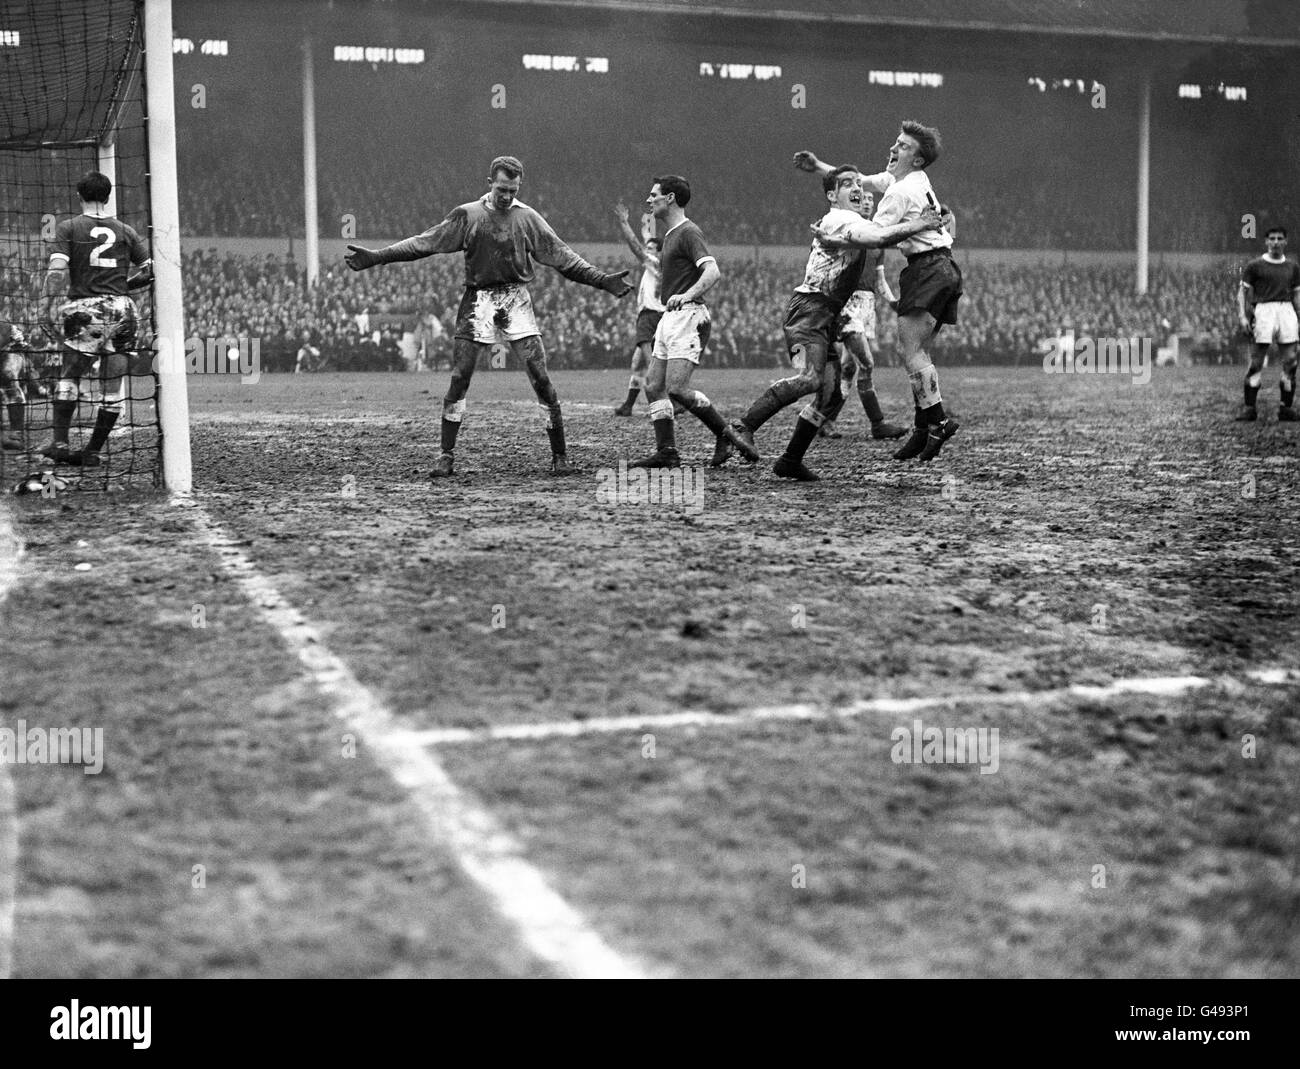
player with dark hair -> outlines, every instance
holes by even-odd
[[[1300,337],[1300,265],[1285,256],[1287,234],[1284,228],[1275,225],[1266,232],[1266,254],[1251,261],[1243,270],[1237,296],[1240,327],[1243,332],[1253,337],[1254,344],[1244,385],[1244,405],[1238,421],[1257,420],[1256,401],[1269,348],[1276,341],[1281,365],[1279,382],[1280,398],[1278,421],[1297,421],[1297,414],[1293,406],[1296,385],[1297,347]]]
[[[458,310],[454,338],[452,377],[442,405],[441,452],[432,473],[435,478],[452,476],[456,443],[466,407],[465,399],[480,354],[498,342],[505,341],[523,363],[536,397],[546,413],[546,427],[552,454],[552,472],[561,476],[578,471],[568,462],[561,405],[547,371],[546,358],[528,287],[535,275],[535,262],[552,267],[567,279],[622,297],[631,291],[625,270],[611,275],[591,265],[565,244],[537,211],[516,199],[524,175],[522,163],[513,156],[498,156],[489,167],[489,192],[480,199],[455,207],[442,222],[422,233],[376,251],[351,244],[345,262],[355,272],[386,263],[410,261],[441,253],[464,252],[467,285]]]
[[[865,252],[842,241],[833,247],[821,234],[857,235],[863,247],[880,248],[895,244],[927,229],[942,226],[940,215],[933,211],[885,229],[861,217],[863,199],[862,176],[856,167],[846,165],[829,170],[823,177],[823,187],[828,207],[812,244],[803,279],[791,296],[783,329],[795,375],[772,384],[733,427],[741,438],[752,446],[754,433],[778,412],[808,393],[816,395],[801,411],[789,443],[772,468],[778,476],[811,482],[819,478],[802,461],[839,394],[839,361],[832,349],[843,307],[858,286],[868,259]]]
[[[894,455],[894,459],[927,462],[937,456],[946,441],[960,428],[958,422],[945,415],[936,370],[924,347],[945,324],[956,324],[958,303],[963,291],[961,271],[951,257],[952,235],[943,229],[922,231],[899,245],[908,262],[899,280],[898,336],[915,401],[915,430],[906,443]],[[887,173],[873,177],[873,188],[884,193],[874,218],[877,225],[888,226],[917,217],[939,205],[925,170],[942,154],[939,131],[912,120],[905,120],[890,150]],[[798,153],[795,163],[812,171],[827,167],[810,153]],[[825,235],[828,241],[864,247],[851,232],[842,236]]]
[[[874,355],[877,327],[876,295],[891,304],[896,301],[885,279],[883,249],[869,250],[858,287],[846,303],[837,324],[840,371],[840,387],[833,399],[832,407],[820,432],[821,437],[842,438],[834,424],[849,394],[855,390],[869,421],[871,437],[879,440],[900,438],[906,432],[905,427],[886,421],[874,385]],[[859,210],[863,218],[871,219],[874,203],[870,194],[865,192]]]
[[[128,291],[150,284],[148,247],[133,228],[115,218],[107,211],[113,183],[105,174],[89,171],[76,186],[83,214],[57,224],[44,286],[47,317],[62,339],[63,354],[53,399],[53,439],[41,452],[55,461],[74,465],[99,466],[101,452],[120,414],[131,353],[135,350],[140,321],[140,312]],[[102,396],[90,440],[81,451],[70,451],[69,432],[78,404],[81,378],[98,363]],[[142,269],[131,274],[132,265]]]
[[[740,441],[708,397],[690,386],[691,377],[709,340],[710,313],[702,298],[721,278],[716,260],[708,250],[699,227],[686,217],[684,209],[692,197],[688,180],[675,174],[655,177],[646,202],[655,219],[665,226],[660,262],[660,297],[665,309],[655,332],[652,364],[645,388],[656,444],[655,451],[629,465],[644,468],[680,468],[675,436],[675,403],[698,418],[715,434],[715,451],[709,464],[720,467],[737,447],[750,459],[758,459],[752,447]]]
[[[659,298],[660,271],[659,262],[660,243],[657,238],[647,235],[643,243],[628,223],[628,208],[620,202],[614,209],[624,241],[644,268],[638,285],[636,329],[628,393],[624,403],[614,410],[617,416],[631,417],[638,395],[645,385],[645,376],[651,364],[654,335],[665,308]]]

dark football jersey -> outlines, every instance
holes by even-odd
[[[145,263],[149,258],[147,246],[132,227],[114,218],[83,215],[59,222],[51,248],[51,255],[60,254],[67,257],[70,276],[69,298],[76,299],[101,295],[128,295],[127,283],[131,268]]]
[[[1242,281],[1251,286],[1253,303],[1288,302],[1292,301],[1292,291],[1300,286],[1300,265],[1289,259],[1279,263],[1260,257],[1250,262],[1243,271]]]
[[[665,236],[660,253],[660,266],[661,276],[659,296],[663,303],[671,296],[687,292],[698,281],[702,273],[699,261],[711,256],[698,226],[688,219],[671,229]]]

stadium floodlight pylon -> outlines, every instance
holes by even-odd
[[[59,469],[81,490],[160,487],[186,495],[192,487],[182,298],[170,0],[8,0],[0,8],[0,320],[18,329],[26,340],[24,450],[0,450],[0,489],[9,490],[26,474],[53,465],[36,451],[50,438],[51,410],[49,397],[61,358],[61,341],[44,314],[42,291],[56,224],[80,211],[75,185],[86,171],[102,170],[115,184],[109,210],[143,236],[154,264],[152,286],[134,292],[142,317],[121,414],[99,467]],[[82,399],[72,433],[86,437],[99,386],[93,373],[81,379]],[[7,411],[2,434],[15,439]]]

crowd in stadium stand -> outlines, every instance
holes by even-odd
[[[322,272],[315,290],[308,290],[302,270],[291,258],[222,256],[210,249],[184,257],[187,329],[194,336],[260,337],[265,371],[430,369],[449,367],[455,314],[463,280],[459,257],[445,256],[355,274],[338,264]],[[1133,294],[1132,268],[1076,265],[989,265],[965,264],[966,288],[958,327],[941,333],[933,351],[945,363],[1031,363],[1040,359],[1045,343],[1067,330],[1093,337],[1150,337],[1158,348],[1174,333],[1184,338],[1182,354],[1212,361],[1234,358],[1235,275],[1223,268],[1197,271],[1155,268],[1148,296]],[[748,260],[724,263],[724,280],[708,298],[714,319],[709,364],[719,367],[785,367],[781,327],[789,294],[800,278],[797,268],[768,261]],[[531,289],[552,367],[622,367],[631,343],[636,305],[566,281],[543,267]],[[879,351],[883,363],[894,360],[894,316],[882,309]],[[622,270],[626,262],[604,266]]]
[[[1074,190],[1068,198],[1059,195],[1072,181],[1069,175],[1043,175],[1032,184],[1005,182],[956,170],[934,176],[937,189],[959,215],[963,247],[1086,250],[1126,250],[1134,247],[1136,221],[1127,184],[1118,199],[1105,189]],[[351,218],[358,237],[396,240],[438,223],[449,208],[470,198],[476,191],[457,186],[434,165],[407,169],[374,158],[321,172],[318,193],[320,233],[339,237],[344,220]],[[302,191],[291,169],[266,169],[236,155],[219,166],[190,165],[182,168],[182,233],[193,236],[280,237],[302,234]],[[1264,225],[1300,219],[1275,190],[1258,190],[1255,198],[1236,193],[1230,206],[1207,203],[1205,190],[1169,183],[1156,190],[1151,207],[1150,244],[1156,251],[1243,252],[1242,215],[1253,211],[1260,236]],[[808,179],[809,198],[801,201],[737,183],[728,176],[704,174],[693,178],[700,195],[691,213],[714,244],[790,245],[803,243],[818,206],[816,185]],[[638,204],[648,176],[623,165],[602,180],[606,196],[575,195],[574,186],[544,169],[529,173],[520,199],[538,209],[567,242],[617,241],[608,201],[633,197]],[[725,189],[726,198],[707,195]]]

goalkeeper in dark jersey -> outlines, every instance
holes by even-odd
[[[435,478],[452,475],[457,438],[466,407],[465,399],[480,352],[504,340],[523,362],[531,384],[546,415],[554,474],[568,475],[577,471],[567,460],[561,405],[547,373],[546,358],[528,288],[535,275],[534,261],[550,266],[569,279],[622,297],[632,290],[626,281],[627,270],[611,275],[586,262],[561,240],[537,211],[515,199],[524,174],[521,162],[512,156],[499,156],[491,162],[489,192],[480,199],[454,208],[442,222],[421,234],[376,251],[349,244],[345,263],[356,272],[380,264],[414,260],[440,253],[465,252],[466,288],[459,307],[454,335],[453,374],[443,403],[440,455],[432,474]]]
[[[113,183],[104,173],[88,172],[77,185],[83,214],[57,224],[44,289],[47,317],[62,340],[63,354],[53,402],[53,439],[41,452],[56,462],[95,467],[122,407],[130,357],[136,343],[141,314],[127,292],[150,283],[148,247],[136,231],[107,212]],[[97,366],[102,396],[90,442],[79,452],[69,449],[69,432],[79,399],[81,378]],[[143,269],[131,274],[131,266]]]

